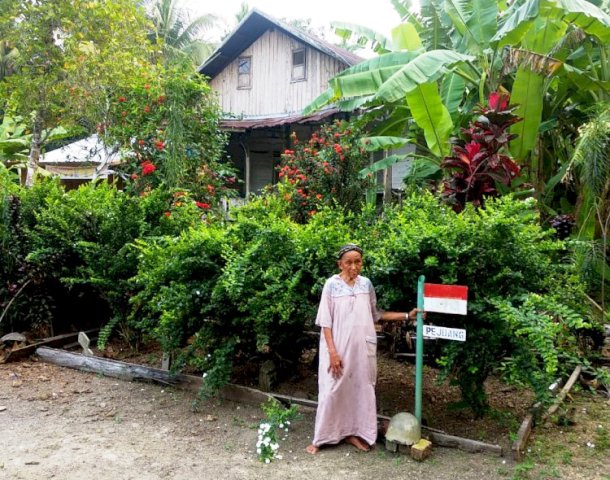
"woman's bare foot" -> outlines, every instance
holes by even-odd
[[[370,450],[370,447],[363,441],[359,438],[355,436],[350,436],[345,438],[345,442],[354,446],[359,450],[367,452]]]
[[[319,451],[319,447],[317,447],[312,444],[308,446],[307,445],[306,450],[307,452],[313,455],[314,454],[315,454]]]

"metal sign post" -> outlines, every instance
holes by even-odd
[[[425,276],[421,275],[418,280],[417,299],[417,309],[416,346],[416,371],[415,394],[415,416],[421,426],[422,404],[423,363],[423,320],[424,298],[424,288]]]
[[[452,314],[466,315],[468,290],[467,286],[432,284],[425,284],[425,276],[421,275],[418,280],[417,297],[417,304],[416,357],[415,402],[415,416],[421,426],[422,405],[423,359],[424,336],[430,338],[437,338],[458,341],[466,341],[466,330],[462,329],[449,328],[423,324],[423,311]]]

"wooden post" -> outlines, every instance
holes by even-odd
[[[383,197],[383,204],[387,204],[391,203],[392,187],[392,167],[390,166],[384,170],[383,177],[384,192]],[[384,158],[387,158],[388,152],[384,150]]]
[[[251,179],[250,181],[251,173],[251,169],[250,154],[249,149],[244,142],[239,142],[244,152],[244,158],[245,170],[244,174],[245,178],[245,197],[248,198],[250,194],[251,188]]]

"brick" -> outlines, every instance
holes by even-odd
[[[422,461],[426,459],[431,453],[432,449],[432,443],[429,441],[424,439],[420,439],[417,443],[411,446],[410,453],[412,458],[418,461]]]

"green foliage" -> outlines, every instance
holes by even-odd
[[[511,382],[533,386],[539,400],[548,400],[548,386],[557,378],[568,374],[587,352],[583,350],[578,338],[579,334],[591,328],[591,324],[584,320],[583,313],[565,305],[566,299],[550,294],[544,296],[533,293],[515,299],[514,302],[504,299],[498,299],[493,302],[508,325],[513,336],[513,354],[502,363],[501,372]]]

